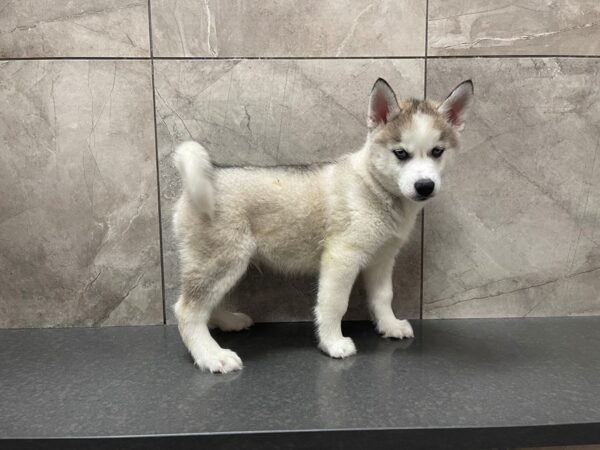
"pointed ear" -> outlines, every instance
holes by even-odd
[[[438,110],[453,127],[458,131],[462,131],[464,128],[464,124],[467,112],[473,99],[474,91],[472,80],[466,80],[458,85],[438,108]]]
[[[369,129],[373,129],[382,124],[386,123],[394,117],[399,114],[400,110],[394,91],[384,79],[380,78],[375,83],[370,94],[369,101],[367,123]]]

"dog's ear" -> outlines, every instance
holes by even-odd
[[[399,113],[400,109],[394,92],[387,82],[380,77],[375,83],[370,94],[369,101],[367,123],[369,129],[373,129],[382,124],[385,124]]]
[[[462,131],[464,128],[464,124],[467,110],[468,110],[472,101],[474,93],[474,88],[471,80],[466,80],[459,84],[450,94],[438,108],[438,110],[445,118],[457,131]]]

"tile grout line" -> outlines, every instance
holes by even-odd
[[[155,89],[154,60],[153,54],[152,31],[151,8],[151,1],[148,0],[148,23],[149,39],[150,55],[151,77],[152,100],[153,110],[153,120],[155,147],[156,176],[157,196],[158,225],[159,229],[159,243],[160,265],[162,304],[163,324],[166,324],[166,302],[165,291],[164,268],[163,247],[162,224],[161,197],[160,183],[159,160],[157,130]]]
[[[425,229],[425,208],[423,208],[421,212],[421,230],[420,263],[420,293],[419,316],[420,320],[423,320],[424,278],[424,257],[425,235],[424,231]],[[425,23],[425,45],[424,56],[425,54],[424,63],[424,78],[423,93],[424,99],[427,99],[427,74],[428,52],[428,27],[429,5],[429,0],[426,0]]]
[[[377,55],[347,56],[239,56],[232,55],[228,56],[219,56],[215,57],[199,56],[157,56],[153,59],[162,60],[362,60],[366,59],[383,60],[395,60],[418,59],[425,59],[424,55],[383,56]]]
[[[137,57],[115,56],[58,56],[56,57],[0,57],[0,62],[15,61],[59,61],[63,60],[70,61],[83,61],[106,60],[110,61],[115,60],[138,61],[145,61],[150,60],[150,57]]]
[[[424,274],[424,240],[425,236],[424,232],[425,224],[425,211],[424,208],[421,212],[421,245],[420,250],[421,256],[420,275],[421,273],[420,282],[420,302],[419,317],[422,321],[423,317],[423,306]]]
[[[485,54],[481,55],[476,54],[472,55],[429,55],[425,58],[434,59],[475,59],[479,58],[484,59],[490,59],[494,58],[501,59],[515,59],[538,58],[560,58],[583,59],[596,59],[600,58],[600,54],[596,55],[577,55],[555,54],[505,54],[501,55]]]
[[[72,61],[115,60],[138,61],[165,60],[185,61],[242,60],[264,60],[268,61],[273,60],[416,60],[439,59],[524,59],[532,58],[595,59],[600,59],[600,54],[596,55],[563,55],[557,54],[495,55],[436,55],[414,56],[369,56],[325,57],[285,56],[235,56],[213,57],[205,57],[153,56],[151,48],[151,56],[147,57],[111,56],[68,56],[46,57],[0,57],[0,62],[19,61],[47,61],[61,60]]]
[[[127,56],[65,56],[23,57],[0,57],[0,61],[8,61],[31,60],[35,61],[42,60],[132,60],[136,61],[141,60],[173,60],[177,61],[194,60],[205,60],[209,61],[216,60],[313,60],[363,60],[367,59],[382,60],[401,60],[424,59],[424,55],[404,56],[345,56],[338,57],[318,56],[222,56],[217,57],[195,56],[153,56],[151,49],[151,56],[141,56],[137,57]]]

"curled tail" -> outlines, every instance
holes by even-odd
[[[195,206],[199,212],[207,214],[212,217],[214,210],[215,201],[214,196],[213,173],[214,169],[210,161],[209,156],[205,148],[197,142],[192,141],[188,141],[179,145],[176,150],[173,159],[182,179],[185,192],[190,200]]]

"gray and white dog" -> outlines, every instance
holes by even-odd
[[[440,105],[428,101],[408,100],[399,103],[387,81],[378,78],[369,97],[366,141],[360,150],[342,157],[335,162],[305,171],[276,168],[215,168],[211,164],[206,150],[196,142],[185,142],[177,148],[174,160],[183,180],[184,190],[175,208],[174,225],[180,252],[182,284],[181,295],[174,308],[183,341],[201,369],[223,373],[241,369],[242,361],[234,351],[221,348],[209,333],[209,325],[228,331],[246,329],[253,321],[245,314],[223,310],[218,304],[243,275],[252,261],[289,274],[319,274],[319,285],[315,312],[320,350],[335,358],[345,358],[357,352],[352,339],[342,335],[341,320],[347,309],[349,294],[357,275],[362,274],[370,308],[377,331],[385,337],[400,338],[414,337],[409,321],[396,318],[392,310],[392,274],[395,257],[407,238],[425,201],[440,191],[442,170],[459,145],[459,133],[464,126],[465,114],[474,96],[471,80],[460,83]]]

